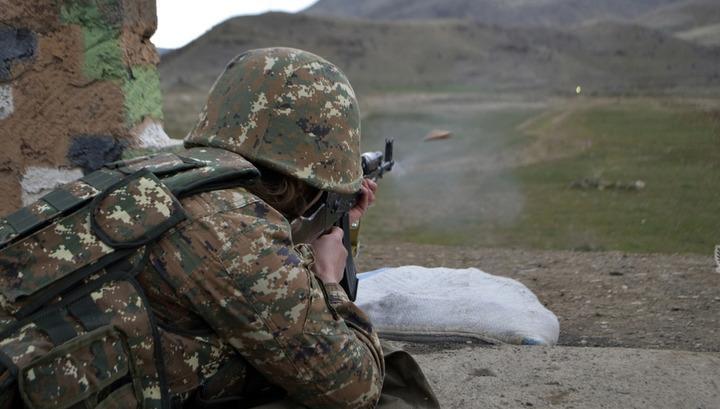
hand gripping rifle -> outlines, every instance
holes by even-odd
[[[351,226],[349,220],[349,210],[353,208],[360,197],[360,192],[349,194],[342,194],[331,192],[325,192],[317,205],[312,207],[305,215],[295,220],[292,226],[293,242],[298,243],[309,243],[333,226],[339,226],[344,232],[343,242],[348,254],[343,278],[340,284],[353,302],[356,298],[358,283],[353,256],[354,236],[355,240],[358,226]],[[394,164],[393,155],[393,140],[385,140],[385,151],[368,152],[361,155],[363,177],[375,181],[382,177],[385,172],[391,171]]]

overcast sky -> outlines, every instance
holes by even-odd
[[[215,25],[233,16],[253,14],[258,14],[269,11],[277,11],[296,12],[309,6],[318,0],[167,0],[157,0],[158,28],[152,39],[153,43],[160,48],[178,48],[198,37]]]

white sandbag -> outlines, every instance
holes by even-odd
[[[360,283],[356,302],[370,317],[377,330],[386,338],[413,341],[444,341],[473,339],[494,343],[555,345],[559,335],[559,323],[557,317],[543,306],[528,288],[513,279],[491,275],[477,269],[426,268],[417,266],[403,266],[395,268],[384,268],[359,275]]]

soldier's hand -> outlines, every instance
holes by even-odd
[[[343,276],[347,257],[347,251],[343,244],[343,230],[338,227],[333,227],[327,232],[319,237],[311,243],[314,254],[314,263],[312,268],[316,276],[325,284],[335,283],[336,284],[340,282]]]
[[[377,183],[369,179],[363,179],[361,190],[361,196],[358,202],[349,212],[349,220],[352,225],[358,222],[370,206],[375,200],[375,193],[377,189]]]

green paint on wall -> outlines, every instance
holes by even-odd
[[[141,122],[144,118],[149,117],[157,119],[163,119],[162,108],[162,99],[159,76],[157,70],[154,65],[139,65],[131,68],[131,77],[126,79],[123,85],[123,92],[126,97],[124,102],[126,122],[128,126],[133,126]]]
[[[84,51],[83,72],[89,80],[106,80],[115,81],[122,88],[125,99],[123,104],[126,124],[129,128],[137,124],[147,117],[162,120],[162,99],[158,72],[154,65],[145,65],[129,67],[125,64],[120,39],[123,17],[121,0],[57,0],[60,7],[61,20],[66,24],[79,25],[83,33]]]
[[[89,29],[83,29],[85,48],[84,65],[83,69],[85,76],[91,79],[107,80],[124,78],[127,74],[124,65],[122,52],[118,36],[109,37],[108,31],[91,28]]]
[[[80,25],[83,32],[84,52],[83,71],[88,80],[101,80],[122,79],[127,75],[124,68],[122,51],[119,41],[122,16],[122,9],[117,0],[63,0],[60,9],[61,19],[64,23]]]

